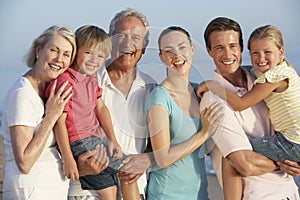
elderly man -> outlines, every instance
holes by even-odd
[[[156,86],[156,82],[149,76],[140,71],[136,66],[144,53],[148,42],[148,23],[146,17],[142,14],[132,9],[127,9],[116,14],[110,23],[109,32],[112,42],[112,48],[110,60],[107,60],[106,67],[99,71],[97,76],[99,84],[103,91],[102,97],[106,105],[110,110],[116,138],[122,149],[125,154],[129,155],[124,161],[119,174],[119,178],[131,183],[137,180],[140,193],[141,199],[145,199],[145,191],[147,182],[146,171],[151,165],[153,158],[151,154],[146,153],[148,136],[148,130],[145,109],[145,105],[146,99],[151,90]],[[69,199],[99,199],[96,195],[89,191],[82,191],[77,182],[71,184],[69,195]],[[98,171],[92,164],[87,162],[84,157],[77,161],[79,169],[87,173],[83,166],[87,165],[90,170],[94,170],[98,172],[104,167],[98,164]]]

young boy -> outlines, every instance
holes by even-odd
[[[59,76],[57,80],[57,85],[64,83],[67,79],[69,82],[69,86],[72,86],[72,98],[65,107],[64,112],[58,120],[54,129],[57,141],[64,163],[64,175],[68,178],[74,181],[79,179],[81,184],[82,189],[89,190],[96,190],[100,197],[105,200],[110,199],[115,200],[117,195],[117,183],[115,174],[118,172],[118,168],[124,158],[120,147],[116,140],[109,111],[101,98],[102,90],[98,85],[95,74],[101,67],[105,59],[109,55],[111,48],[111,42],[106,32],[96,26],[86,25],[81,27],[75,32],[76,36],[76,42],[78,50],[75,61],[66,72]],[[79,155],[89,150],[94,150],[97,144],[103,144],[99,127],[100,125],[108,140],[107,148],[110,161],[108,168],[97,175],[90,175],[79,177],[76,161]],[[123,195],[131,199],[139,198],[139,195],[136,183],[130,185],[126,185],[126,189]],[[52,85],[47,88],[46,97],[49,90]]]

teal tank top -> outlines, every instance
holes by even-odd
[[[147,200],[208,200],[207,181],[204,158],[199,158],[199,147],[198,149],[165,169],[161,169],[156,165],[150,173],[147,191]],[[148,100],[147,111],[154,105],[157,104],[162,106],[169,112],[170,132],[170,145],[176,145],[188,139],[201,129],[200,118],[192,118],[186,115],[178,106],[174,100],[163,86],[157,86],[150,95]]]

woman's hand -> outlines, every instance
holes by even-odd
[[[58,90],[56,94],[55,93],[56,86],[57,84],[57,80],[54,80],[53,86],[51,87],[50,94],[45,106],[45,116],[53,117],[52,118],[56,121],[60,116],[61,115],[66,104],[70,99],[72,95],[70,92],[72,91],[72,87],[70,87],[66,90],[65,91],[66,86],[67,88],[68,82],[67,80]]]
[[[215,131],[220,123],[223,121],[224,117],[224,107],[219,103],[213,103],[212,105],[204,109],[200,114],[201,118],[202,128],[203,132],[205,132],[207,136],[207,138],[211,136]]]
[[[71,97],[70,92],[72,88],[70,88],[63,92],[68,83],[68,82],[64,83],[55,95],[56,81],[55,80],[50,92],[49,98],[47,101],[45,111],[45,116],[41,123],[38,127],[34,127],[21,125],[17,125],[10,127],[10,131],[11,141],[13,148],[15,159],[19,169],[21,172],[26,174],[29,173],[32,167],[41,154],[44,148],[48,138],[56,122],[61,115],[65,105]]]

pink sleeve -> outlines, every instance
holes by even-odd
[[[99,98],[103,95],[102,94],[103,91],[101,87],[97,86],[97,92],[96,90],[97,96],[97,98]]]

